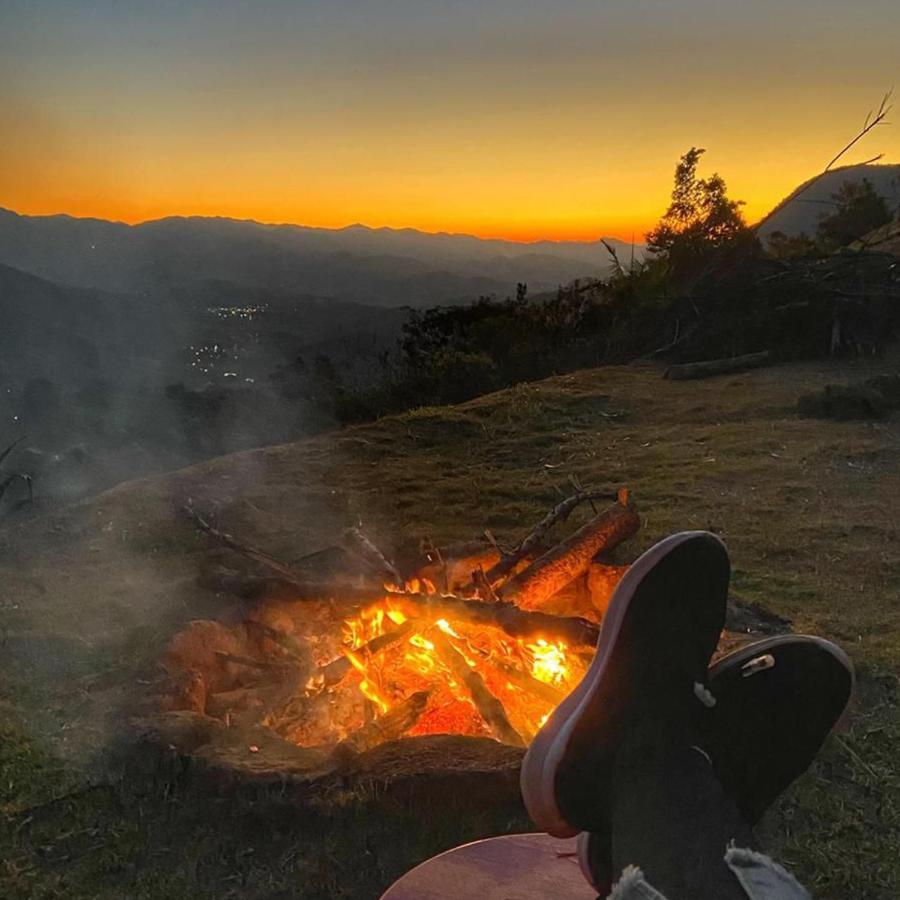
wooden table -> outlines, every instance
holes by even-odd
[[[581,873],[575,852],[575,839],[560,840],[545,834],[519,834],[481,840],[452,849],[424,862],[404,875],[383,894],[381,900],[507,900],[546,900],[553,897],[562,900],[594,900],[598,894],[588,885]]]

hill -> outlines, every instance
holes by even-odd
[[[393,347],[409,310],[375,307],[291,293],[259,290],[230,282],[192,280],[160,294],[131,293],[65,286],[0,263],[0,451],[17,438],[25,439],[7,461],[9,469],[34,476],[37,504],[93,493],[114,483],[236,449],[296,437],[333,424],[327,405],[316,399],[316,360],[325,356],[347,385],[371,381],[379,353]],[[271,377],[282,368],[292,376],[286,385],[276,384]]]
[[[900,164],[884,165],[869,164],[839,167],[816,179],[812,179],[799,186],[760,221],[756,227],[761,239],[779,230],[790,237],[801,234],[814,235],[820,217],[833,210],[831,195],[837,191],[845,181],[860,181],[865,178],[871,182],[876,192],[885,198],[891,210],[900,212]]]
[[[176,512],[186,495],[202,507],[216,505],[224,528],[289,561],[333,543],[343,527],[360,519],[384,547],[430,535],[438,542],[469,538],[486,525],[504,542],[520,535],[577,475],[585,485],[629,485],[646,521],[636,550],[674,530],[706,527],[724,536],[734,558],[733,591],[793,620],[795,629],[830,636],[848,649],[859,669],[861,697],[853,724],[768,817],[766,843],[793,866],[822,900],[859,896],[887,900],[900,891],[900,799],[896,747],[900,737],[900,614],[896,602],[900,445],[897,421],[876,425],[800,419],[794,412],[797,396],[830,383],[895,368],[884,360],[860,364],[794,364],[701,382],[664,381],[654,366],[592,369],[506,390],[455,407],[429,408],[301,441],[228,456],[168,475],[122,485],[86,503],[68,507],[0,532],[0,568],[8,600],[0,605],[5,732],[0,761],[2,801],[11,825],[2,835],[9,896],[127,897],[217,897],[240,884],[243,896],[370,897],[424,855],[491,831],[528,828],[525,818],[494,820],[475,802],[471,821],[436,822],[417,809],[374,810],[361,801],[299,823],[287,809],[273,819],[258,814],[257,798],[235,794],[182,800],[182,775],[135,796],[104,770],[88,789],[78,756],[96,752],[117,736],[117,719],[103,718],[136,679],[152,677],[154,659],[173,629],[193,617],[226,615],[233,602],[198,585],[197,576],[217,554]]]
[[[222,218],[169,218],[136,225],[66,216],[25,216],[0,208],[0,262],[61,283],[106,290],[158,294],[197,280],[220,280],[274,292],[292,292],[380,305],[427,305],[472,300],[483,294],[514,295],[519,282],[527,282],[532,292],[552,289],[575,278],[602,276],[609,268],[609,254],[601,241],[520,243],[444,233],[429,234],[409,229],[368,228],[360,224],[336,230],[289,225],[272,225]],[[632,248],[612,239],[626,260]]]

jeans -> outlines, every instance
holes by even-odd
[[[726,852],[725,861],[737,879],[749,900],[811,900],[811,896],[792,875],[768,857],[755,851],[731,846]],[[665,896],[646,882],[640,869],[631,865],[624,870],[608,900],[666,900]]]

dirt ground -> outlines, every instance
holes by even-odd
[[[238,602],[198,587],[197,575],[219,552],[178,513],[185,502],[215,512],[224,528],[288,561],[334,543],[343,528],[358,521],[385,547],[401,547],[427,535],[437,541],[472,538],[487,526],[502,540],[518,536],[579,479],[585,486],[629,486],[645,521],[626,558],[673,531],[699,527],[721,534],[733,554],[733,592],[792,620],[794,630],[830,636],[849,652],[860,672],[860,697],[851,731],[831,740],[818,765],[791,790],[765,822],[764,838],[821,898],[893,898],[900,895],[900,687],[900,421],[830,423],[796,414],[797,397],[822,386],[898,369],[893,360],[789,365],[696,382],[666,382],[655,365],[595,369],[512,388],[456,407],[428,408],[304,441],[236,454],[162,477],[126,483],[83,504],[7,525],[0,535],[0,632],[3,721],[0,733],[1,893],[18,897],[372,897],[413,862],[463,839],[525,827],[520,811],[477,808],[450,821],[422,820],[415,810],[379,811],[363,800],[294,832],[240,799],[196,797],[182,784],[136,794],[96,763],[98,750],[117,740],[118,723],[106,715],[130,685],[151,673],[159,651],[174,629],[191,618],[222,614]]]

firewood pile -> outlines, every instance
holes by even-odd
[[[238,621],[195,620],[173,637],[161,661],[167,677],[156,701],[160,709],[215,720],[216,726],[261,729],[287,743],[333,756],[362,753],[401,737],[447,734],[486,738],[514,747],[525,747],[556,705],[579,682],[593,654],[604,609],[625,567],[608,563],[607,554],[637,533],[641,521],[624,488],[616,494],[580,489],[553,508],[514,547],[501,547],[489,532],[482,541],[439,548],[428,540],[404,563],[390,558],[359,528],[347,530],[341,544],[289,565],[221,530],[191,506],[185,512],[214,545],[228,552],[229,561],[243,559],[238,568],[219,568],[202,576],[204,586],[250,600]],[[579,507],[593,507],[586,522],[562,539],[553,539],[554,530]]]

